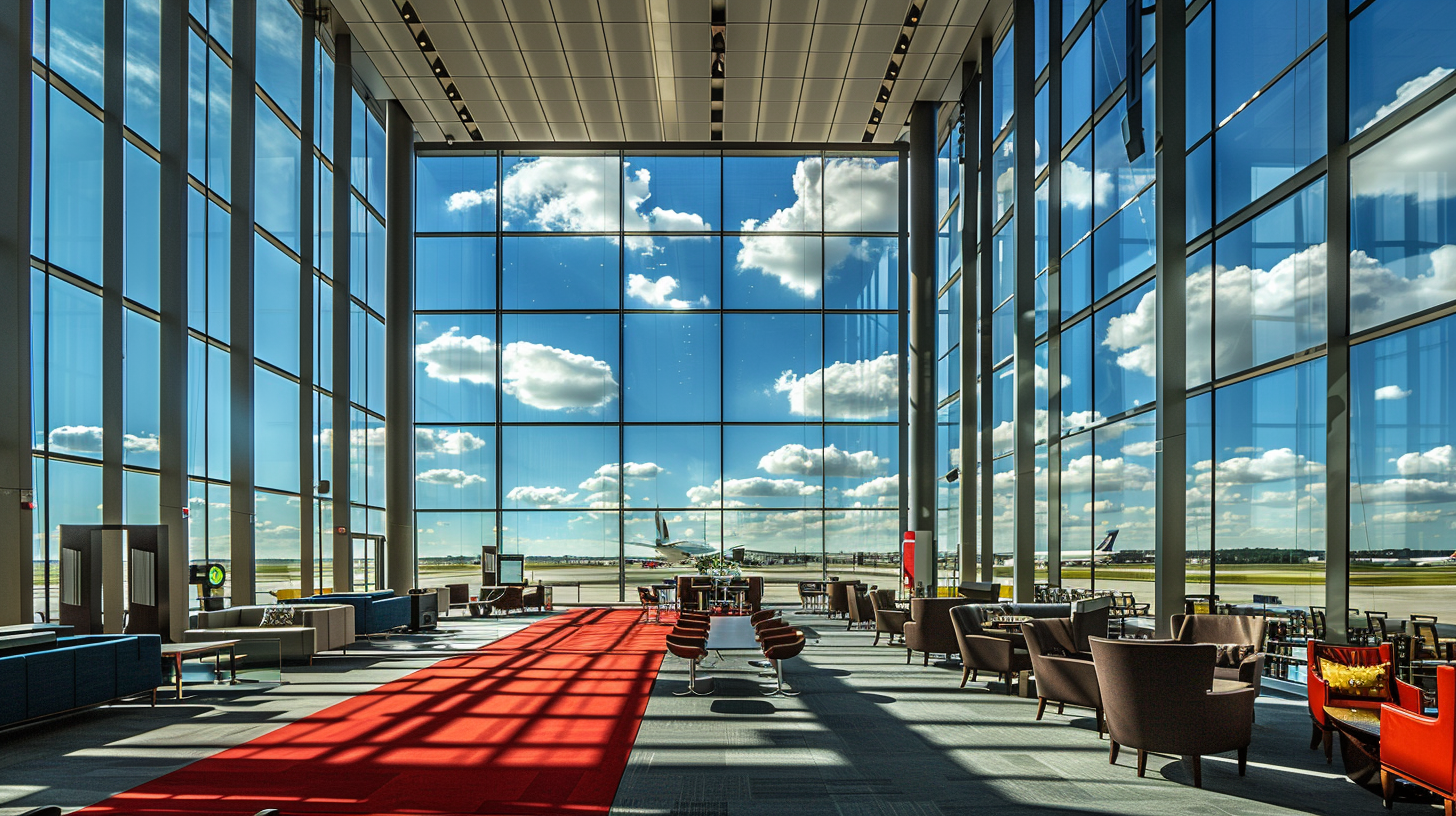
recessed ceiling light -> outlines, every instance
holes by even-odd
[[[418,20],[418,16],[410,2],[405,2],[401,8],[401,15],[406,22],[414,22]]]

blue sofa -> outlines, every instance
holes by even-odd
[[[11,724],[107,702],[156,689],[162,682],[160,637],[156,635],[88,635],[56,638],[47,642],[33,642],[0,651],[0,727]]]
[[[355,634],[360,635],[375,634],[410,625],[411,602],[408,596],[397,596],[389,589],[369,592],[335,593],[289,600],[289,604],[310,604],[349,605],[355,608]]]

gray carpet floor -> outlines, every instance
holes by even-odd
[[[1108,764],[1108,741],[1098,738],[1091,712],[1071,709],[1034,721],[1036,700],[1004,695],[1001,683],[971,683],[961,690],[959,668],[922,666],[919,653],[907,667],[904,648],[872,645],[873,635],[818,616],[789,616],[812,634],[803,655],[785,665],[789,684],[802,695],[792,698],[763,698],[756,670],[746,665],[751,653],[724,653],[722,662],[704,672],[715,677],[714,696],[676,697],[671,694],[686,687],[685,661],[668,656],[655,686],[612,812],[624,816],[770,816],[926,816],[979,813],[1015,816],[1026,814],[1375,814],[1384,812],[1379,798],[1345,779],[1338,751],[1333,765],[1325,765],[1322,752],[1307,750],[1310,727],[1305,700],[1260,698],[1247,776],[1239,778],[1233,755],[1203,758],[1203,790],[1192,787],[1191,765],[1177,757],[1150,755],[1145,779],[1135,776],[1135,752],[1123,751],[1117,765]],[[1394,813],[1425,814],[1429,806],[1397,803]]]

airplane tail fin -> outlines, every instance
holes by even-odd
[[[1113,552],[1113,547],[1119,531],[1115,530],[1111,530],[1104,539],[1095,549],[1096,553],[1107,554]]]

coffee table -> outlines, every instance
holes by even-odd
[[[235,647],[242,641],[237,639],[187,643],[169,643],[161,645],[161,656],[164,662],[171,662],[173,666],[177,699],[183,699],[182,686],[182,664],[184,659],[190,657],[202,657],[211,654],[216,656],[214,673],[215,677],[221,677],[220,656],[222,650],[226,649],[229,654],[230,681],[237,684]]]

